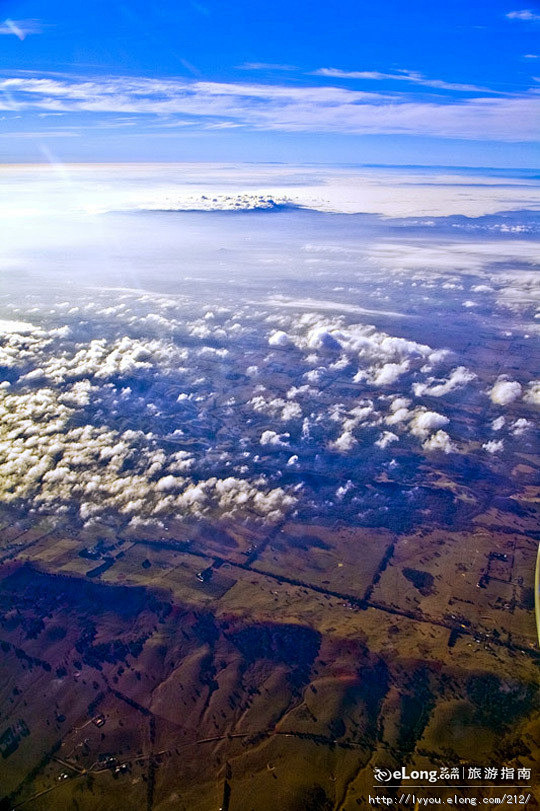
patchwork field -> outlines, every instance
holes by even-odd
[[[314,809],[364,809],[376,766],[434,767],[450,762],[534,765],[539,721],[534,709],[537,692],[537,659],[532,595],[535,543],[512,526],[495,531],[473,524],[470,533],[427,529],[410,534],[287,522],[264,533],[245,526],[172,526],[160,537],[89,540],[42,521],[39,532],[23,526],[27,543],[14,547],[15,525],[12,521],[0,580],[2,709],[0,737],[3,807],[64,810],[120,807],[127,790],[132,803],[151,809]]]

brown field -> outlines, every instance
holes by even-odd
[[[490,525],[484,513],[467,531],[428,529],[404,535],[379,529],[288,523],[264,530],[245,525],[191,526],[174,523],[161,533],[100,538],[80,536],[50,521],[34,527],[17,523],[26,540],[15,548],[13,521],[0,576],[0,700],[0,770],[4,807],[88,811],[122,808],[249,811],[339,811],[367,808],[374,766],[421,768],[468,763],[534,766],[538,728],[536,632],[531,602],[536,545],[511,514]],[[430,483],[446,487],[442,473]]]

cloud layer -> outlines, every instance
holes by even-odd
[[[327,512],[344,499],[363,503],[353,479],[371,470],[372,465],[396,464],[393,455],[471,454],[474,448],[454,425],[456,399],[465,389],[477,402],[507,409],[534,393],[534,382],[526,389],[517,381],[499,377],[484,391],[475,373],[462,365],[456,366],[452,353],[330,313],[280,308],[225,307],[217,302],[202,308],[199,316],[168,297],[124,292],[113,306],[101,298],[57,303],[47,315],[66,322],[54,328],[35,327],[30,321],[1,321],[0,364],[6,381],[0,386],[0,500],[40,512],[68,513],[89,527],[114,519],[135,529],[148,521],[158,525],[173,515],[184,519],[216,516],[274,522],[311,501],[303,474],[319,463],[331,470],[333,456],[351,460],[350,486],[324,501]],[[483,431],[504,431],[507,441],[524,436],[533,424],[523,416],[508,423],[498,416]],[[85,341],[76,337],[89,316],[98,331],[114,334]],[[503,452],[505,438],[486,440],[481,448],[490,456]],[[225,372],[239,381],[232,389],[222,377]],[[152,338],[154,331],[176,338]],[[136,328],[137,337],[126,334]]]
[[[25,511],[64,513],[85,527],[114,526],[130,530],[175,519],[218,518],[273,524],[289,516],[336,520],[346,513],[351,522],[375,523],[434,509],[432,488],[425,482],[443,476],[448,499],[470,468],[487,485],[518,465],[518,454],[533,453],[533,409],[540,396],[532,371],[537,324],[534,318],[535,245],[531,235],[504,231],[485,240],[453,228],[455,220],[383,222],[368,216],[347,217],[292,209],[209,213],[139,213],[99,216],[57,214],[9,228],[0,255],[8,296],[0,301],[0,501]],[[476,229],[498,224],[534,224],[534,216],[521,213],[474,222]],[[236,166],[222,169],[220,191],[204,192],[210,200],[221,199],[225,177],[237,175]],[[67,188],[84,198],[89,184],[76,185],[73,174]],[[157,167],[155,182],[170,181],[171,167]],[[117,183],[129,184],[118,168],[107,169]]]
[[[319,131],[364,134],[417,134],[473,140],[520,141],[534,140],[537,136],[540,101],[535,93],[494,98],[481,92],[465,100],[418,99],[402,94],[384,94],[331,86],[279,85],[274,84],[191,81],[142,77],[108,77],[77,79],[72,78],[12,76],[0,80],[2,95],[0,109],[6,111],[43,111],[59,113],[128,114],[163,117],[189,117],[192,122],[206,122],[206,126],[233,125],[256,129],[295,132]],[[451,84],[427,80],[419,74],[410,72],[391,76],[413,83],[448,89]]]

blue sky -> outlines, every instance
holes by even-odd
[[[418,164],[538,167],[537,133],[540,129],[539,3],[495,0],[439,2],[390,0],[378,3],[348,0],[335,6],[315,0],[231,0],[167,0],[154,4],[137,0],[75,4],[59,0],[0,0],[0,160],[5,162],[59,159],[75,161],[229,160],[340,163]]]

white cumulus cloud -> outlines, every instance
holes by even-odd
[[[441,451],[447,454],[455,451],[455,447],[451,441],[449,436],[444,430],[439,430],[423,442],[422,446],[425,451]]]
[[[521,397],[522,391],[522,387],[519,382],[510,380],[504,377],[500,377],[489,392],[490,399],[495,404],[504,406],[509,404]]]
[[[540,21],[540,14],[534,12],[528,9],[523,10],[518,10],[507,13],[507,18],[512,19],[523,21]]]
[[[504,440],[490,440],[482,445],[483,449],[490,454],[494,454],[499,452],[503,450],[504,446]]]

